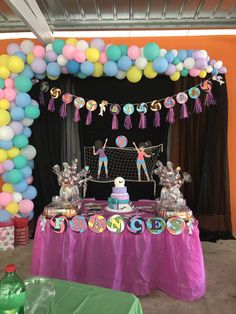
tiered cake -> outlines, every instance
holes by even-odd
[[[108,205],[106,209],[107,210],[113,212],[119,212],[119,213],[132,211],[133,209],[130,205],[130,200],[129,195],[127,192],[127,188],[125,185],[125,180],[121,177],[117,177],[114,181],[115,186],[112,188],[112,192],[109,198],[108,199]]]

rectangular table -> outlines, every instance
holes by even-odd
[[[108,288],[130,292],[140,296],[149,294],[152,289],[158,288],[172,296],[184,300],[193,300],[202,297],[205,292],[205,273],[203,257],[199,234],[199,230],[196,222],[193,229],[193,234],[189,234],[187,227],[181,235],[172,235],[166,230],[158,235],[153,235],[147,230],[137,236],[126,229],[120,234],[111,233],[107,229],[99,235],[88,229],[80,235],[69,228],[61,234],[55,233],[50,227],[50,219],[46,221],[45,231],[41,231],[39,218],[37,225],[34,242],[32,260],[32,274],[96,285]],[[140,206],[143,204],[139,202],[135,204]]]

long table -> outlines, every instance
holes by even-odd
[[[69,228],[61,234],[55,233],[50,227],[50,219],[46,220],[45,231],[41,231],[40,218],[37,225],[34,241],[32,259],[32,275],[44,276],[100,286],[133,293],[140,296],[149,294],[152,289],[159,289],[178,299],[185,300],[193,300],[202,297],[205,292],[205,274],[204,263],[197,222],[195,222],[191,235],[187,228],[179,235],[172,235],[166,230],[159,235],[155,235],[146,230],[141,234],[136,235],[126,229],[119,235],[106,230],[98,235],[89,229],[82,233],[76,233]],[[139,202],[134,205],[143,205]]]

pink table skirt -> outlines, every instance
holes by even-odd
[[[157,288],[178,299],[185,300],[193,300],[202,297],[205,292],[205,271],[202,251],[197,223],[194,227],[192,235],[188,234],[188,228],[180,235],[171,235],[166,229],[161,235],[153,235],[146,229],[143,234],[135,235],[125,229],[123,233],[119,234],[112,233],[107,230],[100,234],[88,230],[80,234],[73,231],[69,228],[62,234],[55,233],[51,228],[48,219],[45,227],[45,231],[41,231],[39,218],[37,225],[34,242],[32,260],[32,275],[50,277],[105,287],[130,292],[140,296],[149,294],[151,290]]]

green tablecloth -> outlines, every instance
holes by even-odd
[[[49,313],[52,314],[104,314],[143,314],[140,302],[138,298],[132,294],[114,290],[71,282],[54,279],[38,277],[34,277],[25,281],[26,287],[26,313],[45,314]]]

